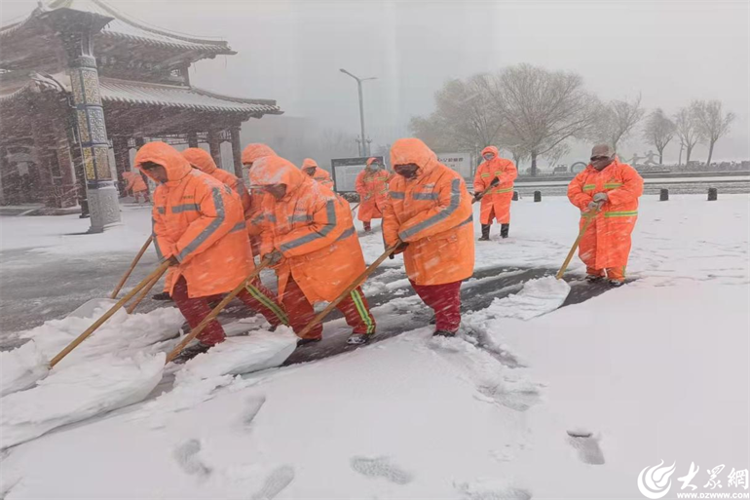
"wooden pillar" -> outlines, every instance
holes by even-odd
[[[214,161],[218,168],[222,168],[221,151],[221,145],[220,134],[218,130],[213,129],[208,131],[208,137],[209,147],[210,153]]]
[[[119,197],[123,197],[126,196],[126,190],[127,182],[124,178],[123,173],[130,171],[130,154],[128,144],[128,137],[117,136],[112,138],[118,184]]]
[[[197,132],[193,131],[187,133],[188,146],[191,148],[195,148],[199,147]]]
[[[238,178],[243,179],[243,169],[241,157],[240,130],[240,126],[234,126],[230,129],[231,137],[231,143],[234,167],[235,174]]]

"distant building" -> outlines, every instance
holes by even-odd
[[[91,214],[91,230],[95,232],[120,219],[116,181],[123,185],[122,173],[130,169],[130,150],[152,139],[195,146],[206,142],[217,163],[221,166],[221,142],[231,142],[233,169],[241,175],[240,125],[248,119],[283,113],[273,100],[228,97],[194,87],[190,84],[189,67],[199,60],[235,54],[225,41],[193,38],[149,27],[118,12],[101,0],[55,0],[49,3],[41,3],[25,20],[0,28],[0,204],[39,203],[58,208],[72,207],[78,203]],[[115,168],[110,165],[110,148],[113,152]]]

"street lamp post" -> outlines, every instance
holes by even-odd
[[[376,77],[360,78],[342,68],[339,71],[353,78],[357,81],[358,87],[359,106],[361,131],[360,154],[362,156],[369,156],[369,144],[366,139],[365,130],[365,123],[364,114],[363,97],[362,82],[364,81],[377,79]]]

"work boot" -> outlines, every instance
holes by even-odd
[[[501,238],[506,239],[504,238],[508,238],[509,232],[509,224],[502,224],[501,227]]]
[[[372,232],[371,225],[371,223],[369,222],[364,222],[363,224],[365,232],[368,233]]]
[[[214,346],[212,345],[205,344],[199,341],[199,342],[187,347],[181,351],[179,355],[173,360],[174,363],[179,364],[183,364],[191,359],[192,359],[200,354],[207,352],[207,351]]]
[[[480,238],[479,237],[479,241],[489,241],[490,237],[490,229],[491,225],[489,224],[482,224],[481,227],[482,234]]]
[[[347,340],[347,345],[363,345],[368,343],[373,334],[364,334],[353,333]]]
[[[592,283],[599,282],[605,277],[601,275],[595,275],[588,274],[585,278],[587,282]]]
[[[433,333],[433,337],[446,337],[451,338],[455,337],[457,332],[455,331],[441,330],[437,330]]]
[[[172,299],[169,293],[170,292],[162,292],[160,293],[154,294],[152,297],[153,300],[162,301],[171,301]]]
[[[322,340],[322,336],[317,338],[299,338],[297,341],[297,348],[301,347],[306,346],[310,344],[319,342]]]
[[[609,279],[611,280],[608,280],[610,286],[615,287],[615,288],[623,286],[625,284],[624,280],[613,279]]]

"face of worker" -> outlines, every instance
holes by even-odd
[[[304,171],[308,176],[313,177],[315,173],[316,169],[316,167],[312,166],[314,167],[308,167],[304,169]]]
[[[161,183],[166,183],[168,180],[166,169],[162,166],[152,162],[146,162],[142,164],[142,167],[152,178]]]
[[[252,168],[253,164],[252,162],[248,163],[243,163],[243,167],[249,171]]]
[[[408,179],[414,178],[417,174],[418,166],[415,164],[407,164],[403,165],[395,165],[394,169],[397,174],[402,176]]]
[[[382,167],[383,166],[379,163],[377,162],[372,162],[369,166],[370,169],[374,171],[377,171],[381,169]]]
[[[590,159],[591,164],[596,170],[600,171],[612,163],[613,159],[612,157],[604,155],[598,155],[596,156],[592,156]]]
[[[264,186],[263,189],[267,192],[274,196],[278,200],[280,200],[286,195],[287,187],[285,184],[277,184],[273,185]]]
[[[494,153],[489,152],[485,154],[484,153],[483,158],[487,161],[491,161],[495,157]]]

